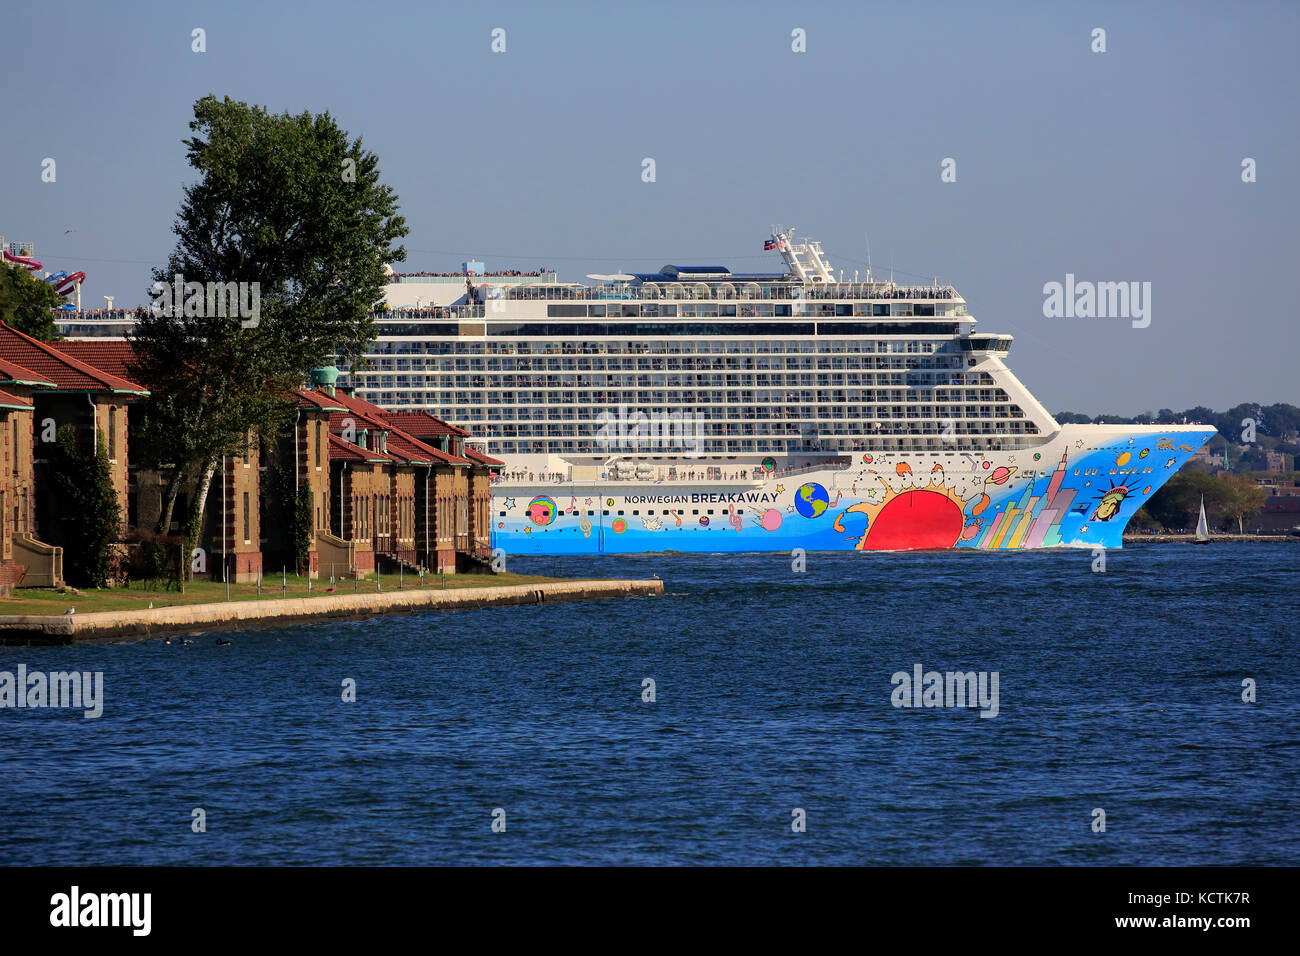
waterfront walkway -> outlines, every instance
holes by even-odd
[[[214,602],[157,608],[50,615],[0,615],[0,644],[59,644],[127,638],[248,625],[260,626],[344,618],[361,618],[391,613],[468,608],[503,605],[539,605],[553,602],[663,594],[662,580],[573,580],[488,587],[432,588],[365,592],[255,601]]]

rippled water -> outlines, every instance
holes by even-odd
[[[0,710],[0,862],[9,864],[472,863],[1300,864],[1300,683],[1295,674],[1300,548],[1280,545],[1143,545],[1109,553],[1106,573],[1093,573],[1091,553],[809,554],[806,573],[792,573],[788,555],[672,555],[518,560],[512,571],[665,579],[666,597],[436,613],[238,632],[222,647],[210,633],[187,645],[144,642],[62,648],[0,648],[0,669],[102,670],[106,712],[97,721],[64,711]],[[895,709],[890,675],[920,662],[926,669],[998,671],[1000,714],[981,720],[976,709]],[[207,833],[190,832],[193,808],[207,811]],[[791,832],[793,807],[807,811],[807,833]],[[1240,700],[1245,677],[1258,681],[1258,702]],[[356,679],[358,702],[341,702],[343,679]],[[1106,810],[1107,833],[1091,832],[1093,808]],[[643,677],[656,680],[657,702],[641,701]],[[491,832],[492,810],[506,810],[506,833]]]

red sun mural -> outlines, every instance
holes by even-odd
[[[842,517],[851,512],[865,512],[868,517],[868,527],[855,546],[860,550],[946,549],[954,546],[962,534],[965,522],[962,503],[949,488],[933,482],[927,487],[894,493],[883,479],[878,479],[885,490],[885,500],[877,503],[860,503],[849,508],[836,519],[835,527],[843,532]]]

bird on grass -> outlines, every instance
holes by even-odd
[[[66,610],[63,613],[64,616],[67,616],[75,614],[75,607],[71,607]]]
[[[148,607],[148,609],[153,609],[154,605],[152,601],[150,601]]]

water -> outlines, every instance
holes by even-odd
[[[681,555],[517,560],[511,570],[665,579],[666,597],[416,615],[237,632],[224,648],[208,633],[187,646],[148,642],[62,648],[0,648],[0,669],[103,670],[106,713],[95,721],[64,711],[0,710],[0,864],[443,864],[447,863],[1208,864],[1299,864],[1300,702],[1295,635],[1300,549],[1274,545],[1144,545],[1109,553],[1106,574],[1093,573],[1091,553],[809,554],[806,573],[792,574],[788,555]],[[1000,714],[983,720],[976,710],[893,708],[890,675],[919,663],[927,669],[999,671]],[[1244,677],[1258,681],[1258,703],[1241,702]],[[193,808],[207,811],[207,833],[190,832]],[[641,702],[642,678],[656,680],[657,702]],[[358,702],[341,702],[343,679],[356,679]],[[807,811],[807,833],[791,832],[794,807]],[[1107,833],[1092,833],[1093,808],[1106,810]],[[491,832],[492,810],[506,810],[506,833]]]

